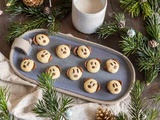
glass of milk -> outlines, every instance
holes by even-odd
[[[97,29],[97,28],[101,26],[103,22],[105,17],[107,4],[107,0],[72,0],[72,22],[75,28],[79,31],[86,34],[90,34],[94,33]]]

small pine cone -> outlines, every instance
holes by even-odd
[[[154,48],[158,46],[160,44],[154,40],[150,40],[149,42],[148,40],[148,46],[152,48]]]
[[[118,23],[118,27],[122,29],[123,28],[125,27],[125,21],[121,21]]]
[[[43,9],[44,14],[48,15],[51,14],[51,8],[49,7],[44,7],[44,11]]]
[[[97,110],[96,120],[116,120],[114,115],[112,115],[111,111],[107,109],[105,110],[101,107],[100,106]]]

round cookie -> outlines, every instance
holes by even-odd
[[[119,94],[121,92],[122,88],[122,82],[119,80],[111,80],[109,83],[108,81],[107,88],[108,89],[110,93],[115,94]]]
[[[37,35],[33,38],[33,40],[34,44],[42,46],[47,46],[45,45],[49,44],[50,40],[48,36],[44,34],[39,34]]]
[[[71,47],[69,45],[63,44],[56,47],[56,53],[58,57],[63,59],[68,57],[70,55]]]
[[[120,65],[118,61],[118,60],[113,59],[109,59],[108,61],[107,59],[105,66],[108,72],[112,73],[116,73],[119,69]]]
[[[83,73],[83,69],[79,66],[75,66],[70,68],[67,70],[67,75],[70,79],[75,81],[80,79]]]
[[[21,63],[20,67],[22,70],[26,72],[30,72],[36,68],[36,65],[34,61],[28,58],[24,58]]]
[[[88,58],[89,57],[92,50],[91,49],[89,46],[81,45],[82,46],[75,47],[74,50],[74,54],[77,55],[82,58]]]
[[[43,63],[47,63],[52,60],[52,56],[50,52],[44,49],[41,49],[37,54],[37,58],[39,62]]]
[[[84,83],[84,89],[89,93],[94,93],[99,90],[100,90],[100,85],[95,79],[89,78],[90,79],[86,79],[86,81]]]
[[[85,66],[87,70],[91,73],[95,73],[99,71],[100,70],[101,60],[97,58],[98,59],[91,59],[85,62]]]
[[[50,66],[46,71],[47,74],[51,75],[52,79],[56,79],[60,77],[61,68],[59,66],[55,65],[54,66]]]

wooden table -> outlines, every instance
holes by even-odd
[[[119,46],[119,42],[121,39],[119,34],[118,33],[108,37],[107,39],[98,39],[98,35],[96,34],[86,35],[88,34],[83,34],[76,30],[72,24],[71,18],[71,14],[69,14],[66,18],[61,21],[61,23],[60,32],[68,34],[68,33],[80,38],[85,39],[89,41],[95,42],[103,45],[114,49],[121,52],[121,50]],[[23,16],[17,17],[10,16],[10,14],[5,12],[0,16],[0,52],[6,56],[8,59],[9,57],[10,50],[11,46],[11,43],[7,43],[5,39],[5,37],[9,31],[8,29],[11,23],[17,20],[23,20],[24,18]],[[129,13],[125,13],[126,20],[126,25],[129,27],[131,27],[138,31],[140,31],[144,34],[146,33],[145,31],[143,19],[142,21],[141,17],[132,18],[127,14]],[[118,0],[108,0],[107,12],[106,13],[105,21],[109,21],[112,20],[114,13],[123,12],[123,11],[120,7]],[[149,97],[155,93],[158,93],[160,90],[160,82],[158,82],[158,77],[157,80],[152,83],[149,87],[146,87],[144,92],[143,95],[147,97],[148,100],[149,98]],[[144,75],[138,71],[135,61],[135,56],[129,56],[129,58],[133,64],[135,68],[136,72],[136,79],[139,80],[143,81],[144,79]],[[0,10],[2,10],[4,11],[6,7],[5,4],[5,0],[1,0],[0,3]],[[52,1],[55,2],[56,2],[56,0]]]

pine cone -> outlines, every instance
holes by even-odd
[[[96,120],[116,120],[115,116],[113,115],[112,114],[110,110],[106,109],[105,110],[101,107],[100,106],[97,110]]]
[[[148,40],[148,46],[152,48],[154,48],[158,46],[160,44],[154,40],[150,40],[149,42]]]
[[[49,7],[44,7],[44,11],[43,9],[44,14],[48,15],[51,14],[51,8]]]

